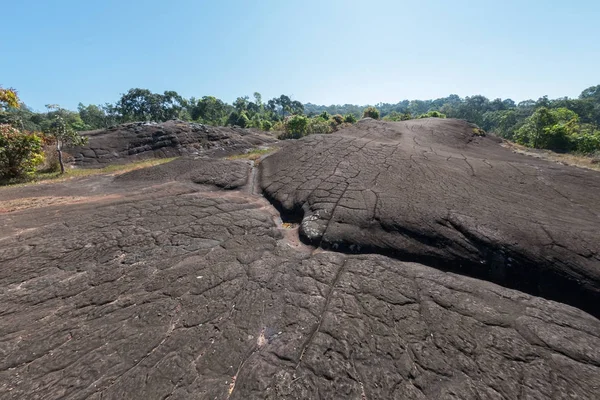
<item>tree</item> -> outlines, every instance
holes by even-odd
[[[549,109],[545,107],[540,107],[526,120],[524,125],[516,132],[515,137],[517,142],[534,148],[538,148],[565,151],[570,149],[571,145],[571,136],[575,134],[579,131],[578,117],[576,113],[565,108],[553,109]]]
[[[16,90],[11,88],[5,89],[0,86],[0,108],[9,107],[15,108],[19,108],[19,99]]]
[[[380,117],[380,113],[378,109],[372,106],[368,106],[363,112],[363,118],[370,118],[377,119],[377,121]]]
[[[191,118],[196,121],[200,120],[205,123],[213,125],[220,125],[224,123],[224,121],[228,114],[228,110],[232,106],[227,106],[223,101],[213,96],[204,96],[191,108]]]
[[[95,105],[91,104],[85,107],[82,103],[79,103],[78,108],[79,115],[81,119],[86,126],[86,129],[92,130],[93,129],[97,129],[106,128],[111,126],[107,124],[108,120],[106,115],[100,106]]]
[[[596,85],[588,88],[582,91],[581,95],[579,97],[580,99],[589,100],[593,100],[597,102],[600,102],[600,85]]]
[[[357,122],[357,121],[356,117],[352,114],[346,114],[344,117],[344,122],[353,124]]]
[[[294,115],[287,120],[285,126],[286,135],[284,135],[283,139],[296,139],[301,137],[307,134],[308,125],[309,121],[307,117],[303,115]]]
[[[62,157],[62,152],[63,146],[68,145],[77,146],[87,143],[87,138],[80,136],[67,122],[66,118],[69,114],[68,110],[63,109],[57,105],[46,105],[49,115],[52,115],[51,123],[45,132],[55,140],[56,144],[56,149],[58,156],[61,172],[61,174],[65,174],[64,165]]]
[[[129,90],[127,93],[122,95],[121,99],[117,102],[116,107],[120,114],[123,121],[154,121],[163,122],[178,117],[183,108],[183,98],[174,91],[166,91],[162,94],[153,93],[147,89],[134,88]]]
[[[5,123],[0,126],[0,177],[7,179],[23,176],[31,176],[35,171],[35,167],[43,161],[42,140],[38,134],[22,132],[15,128]]]

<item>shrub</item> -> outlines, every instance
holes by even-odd
[[[390,121],[403,121],[412,119],[412,115],[409,112],[405,113],[400,113],[396,111],[393,111],[387,115],[383,118],[383,120]]]
[[[9,125],[0,125],[0,177],[7,179],[30,176],[35,172],[35,167],[43,161],[42,140],[40,136],[34,133],[26,133],[18,130]]]
[[[353,124],[357,122],[357,118],[352,114],[346,114],[344,117],[344,122],[348,123]]]
[[[418,117],[419,119],[426,118],[446,118],[446,115],[437,111],[430,111],[427,113],[423,114]]]
[[[331,133],[333,130],[331,126],[329,121],[326,121],[319,117],[309,119],[307,130],[307,133],[317,133],[324,134]]]
[[[273,125],[270,121],[266,120],[263,120],[262,123],[262,130],[265,131],[270,131],[272,129]]]
[[[284,139],[296,139],[301,137],[307,134],[309,121],[307,117],[303,115],[294,115],[287,120],[285,124],[285,134],[281,136]]]
[[[368,107],[363,111],[363,118],[367,118],[380,119],[380,113],[378,109],[372,106]]]
[[[336,125],[339,125],[343,123],[344,121],[344,117],[342,115],[338,114],[335,115],[331,117],[331,118]]]
[[[326,121],[330,119],[330,116],[327,111],[323,111],[319,116],[321,118]]]
[[[600,130],[592,133],[581,133],[572,135],[571,139],[576,151],[582,153],[587,154],[591,154],[600,150]]]
[[[243,128],[247,127],[250,121],[248,117],[245,112],[241,111],[243,112],[232,111],[229,116],[227,120],[227,124],[230,125],[236,125]]]

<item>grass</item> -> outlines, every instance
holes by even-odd
[[[508,148],[515,152],[558,163],[568,165],[600,171],[600,164],[597,157],[590,156],[574,153],[558,153],[548,150],[538,149],[534,149],[512,142],[504,141],[503,146]]]
[[[0,182],[0,186],[24,186],[46,182],[61,182],[72,179],[90,176],[108,174],[120,174],[139,169],[150,167],[167,163],[176,159],[176,157],[171,158],[161,158],[138,161],[126,164],[117,165],[113,164],[99,169],[82,169],[76,168],[66,169],[64,175],[59,172],[37,172],[31,179],[12,180],[4,182]]]
[[[263,155],[268,154],[274,151],[274,148],[257,148],[248,151],[245,153],[234,155],[227,157],[228,160],[247,160],[256,161],[260,159]]]

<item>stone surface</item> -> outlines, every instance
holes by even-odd
[[[183,158],[170,163],[117,176],[97,176],[55,184],[0,189],[0,204],[19,199],[29,208],[0,212],[0,391],[2,399],[340,399],[593,399],[600,390],[600,320],[577,308],[475,278],[448,272],[456,259],[450,257],[446,268],[439,256],[434,267],[378,254],[349,254],[299,242],[293,224],[282,224],[278,211],[261,195],[254,167],[239,161]],[[294,149],[317,169],[324,168],[317,150],[332,151],[327,140],[346,140],[346,134],[306,138],[279,151],[295,163]],[[279,161],[277,152],[261,161],[263,184]],[[311,157],[302,151],[314,141],[322,141]],[[536,163],[521,156],[519,168]],[[363,150],[351,150],[346,159],[350,160]],[[381,128],[374,124],[368,131],[374,136]],[[47,202],[26,202],[33,197]],[[337,231],[324,231],[323,239]]]
[[[431,118],[394,123],[367,120],[332,135],[316,135],[291,143],[261,164],[261,186],[266,194],[289,218],[301,221],[301,233],[306,241],[328,248],[350,251],[383,253],[486,279],[531,293],[573,304],[600,316],[600,174],[594,171],[561,165],[516,154],[500,146],[496,139],[474,135],[474,127],[462,121]]]
[[[175,157],[185,155],[205,155],[212,156],[238,152],[260,145],[272,143],[276,141],[272,135],[264,132],[234,127],[214,127],[201,124],[173,120],[162,123],[140,122],[123,124],[103,130],[91,131],[81,133],[90,140],[86,146],[67,149],[67,153],[71,155],[70,161],[77,167],[98,168],[111,164],[128,162],[136,160],[158,157]]]

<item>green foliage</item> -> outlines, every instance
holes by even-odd
[[[265,131],[270,131],[273,127],[273,123],[267,120],[263,120],[261,129]]]
[[[5,89],[0,86],[0,109],[6,107],[15,108],[19,108],[19,99],[16,90],[11,88]]]
[[[178,117],[183,108],[183,98],[174,91],[165,91],[162,95],[154,93],[146,89],[135,88],[129,90],[127,93],[122,95],[121,99],[117,102],[116,107],[121,116],[122,122],[133,121],[156,121],[161,122],[176,118]]]
[[[75,129],[79,123],[83,124],[78,114],[66,110],[57,105],[46,105],[48,112],[48,119],[49,123],[45,128],[44,132],[53,139],[55,143],[60,165],[61,173],[64,173],[64,166],[62,156],[62,152],[63,146],[79,146],[87,143],[87,138],[80,136]],[[69,119],[75,119],[75,123],[69,121]]]
[[[403,121],[412,119],[412,115],[408,112],[404,113],[400,113],[396,111],[392,111],[392,112],[384,117],[383,120],[390,121]]]
[[[319,117],[313,118],[308,119],[307,133],[312,134],[325,134],[333,132],[332,122],[325,120],[324,121],[320,115]],[[333,124],[335,127],[335,121]]]
[[[250,124],[250,120],[248,117],[247,113],[244,111],[238,111],[236,110],[231,112],[228,118],[227,123],[228,125],[237,126],[241,127],[242,128],[248,127]]]
[[[578,130],[578,116],[573,111],[563,108],[552,110],[545,107],[541,107],[536,110],[525,122],[523,126],[516,132],[515,138],[518,143],[535,148],[549,149],[559,151],[567,151],[571,148],[570,136]]]
[[[380,113],[378,109],[372,106],[368,106],[363,112],[363,118],[367,118],[380,119]]]
[[[106,113],[111,108],[91,104],[87,106],[79,102],[78,109],[79,117],[84,125],[86,130],[90,130],[107,128],[116,124],[116,119],[113,113]]]
[[[226,105],[223,101],[212,96],[205,96],[196,102],[194,99],[190,99],[191,106],[189,112],[191,118],[195,121],[201,121],[204,123],[215,126],[222,125],[230,110],[229,109],[231,106]]]
[[[330,114],[326,111],[324,111],[318,116],[322,119],[326,121],[330,119]]]
[[[574,148],[577,152],[585,154],[591,154],[596,152],[600,150],[600,130],[593,130],[589,129],[591,130],[577,132],[571,136],[571,141]]]
[[[286,120],[285,126],[285,134],[280,137],[283,139],[296,139],[301,137],[307,134],[308,130],[309,120],[306,116],[302,115],[295,115]]]
[[[0,126],[0,178],[5,179],[10,179],[31,176],[35,171],[36,166],[43,162],[42,140],[40,136],[34,133],[28,133],[22,132],[9,125],[4,124]]]
[[[331,120],[337,125],[341,125],[344,121],[344,117],[342,115],[338,114],[331,116]]]
[[[429,118],[446,118],[446,115],[441,113],[437,111],[430,111],[417,117],[418,119]]]
[[[344,122],[347,123],[353,124],[357,122],[357,119],[354,114],[349,114],[351,113],[344,115]]]
[[[364,118],[368,118],[379,119],[380,117],[380,113],[378,109],[372,106],[370,106],[363,110],[363,114],[362,117]]]

